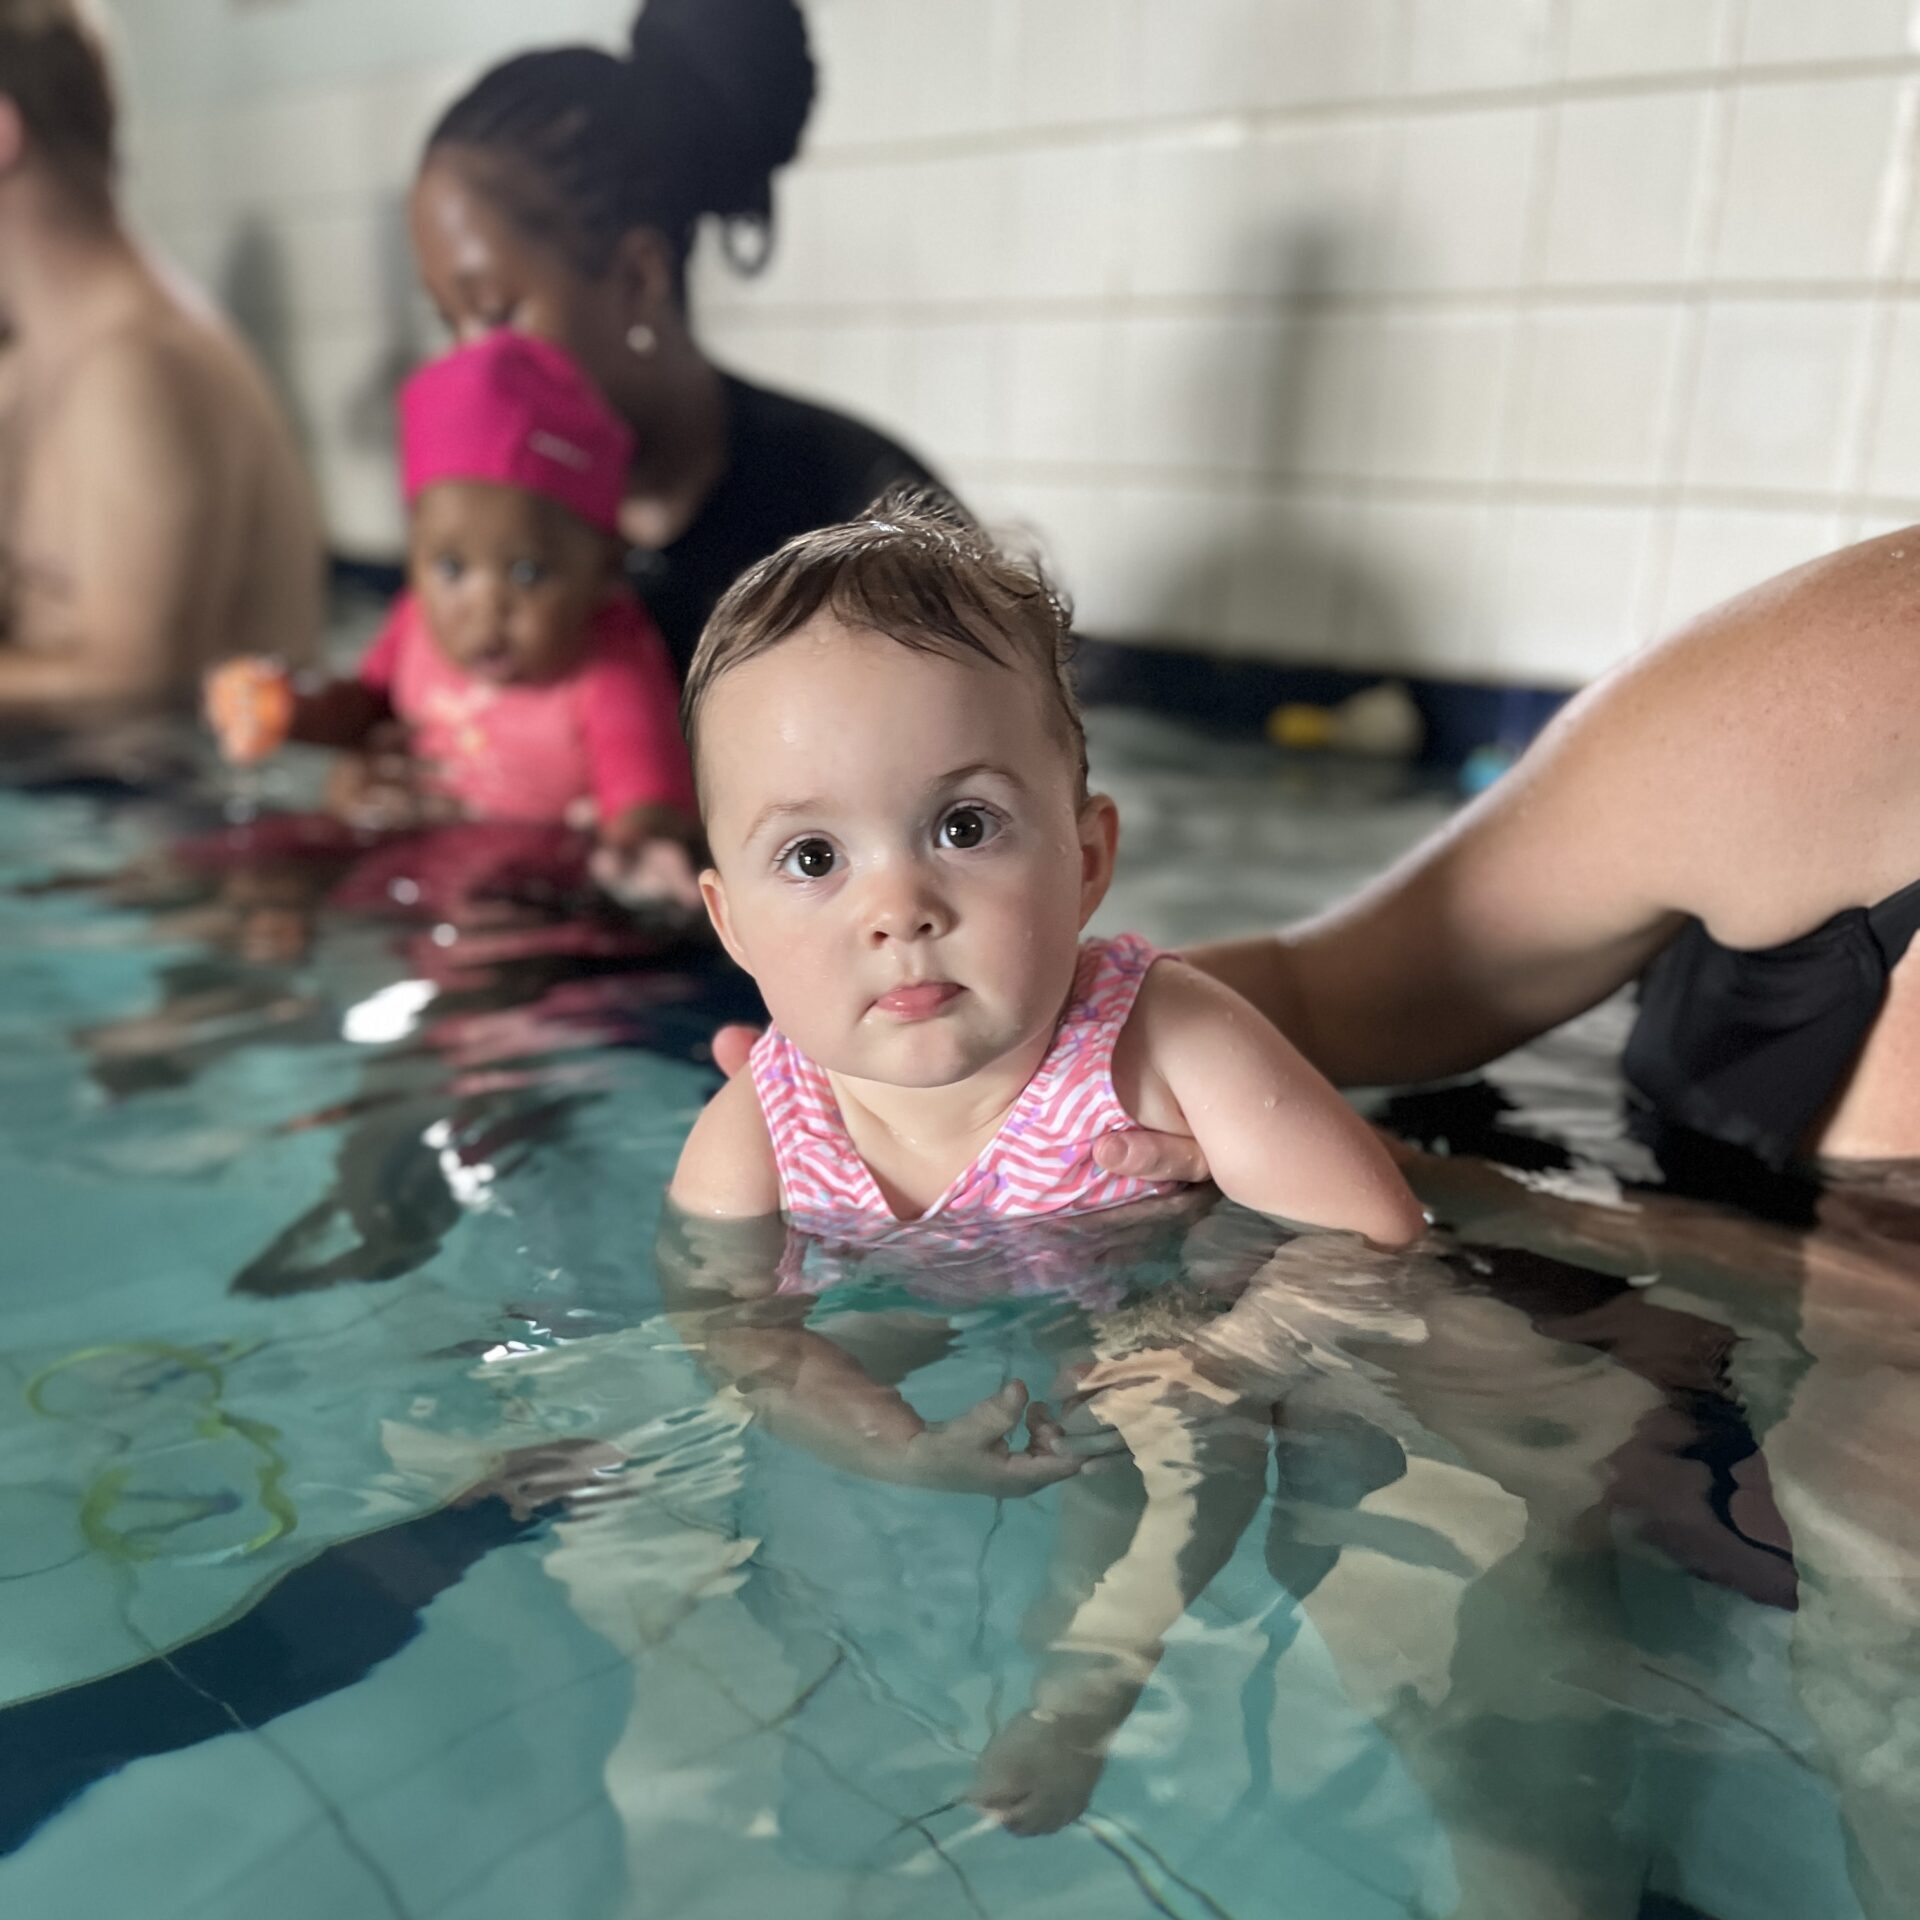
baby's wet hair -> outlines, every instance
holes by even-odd
[[[850,628],[873,631],[911,650],[963,659],[972,656],[1036,676],[1045,688],[1056,730],[1075,767],[1077,799],[1084,804],[1089,786],[1084,728],[1071,679],[1072,610],[1037,558],[1009,551],[970,524],[947,497],[921,489],[895,489],[856,519],[796,537],[742,575],[721,599],[706,625],[687,674],[681,705],[682,722],[698,781],[701,713],[714,685],[726,674],[787,640],[823,611]]]
[[[518,56],[489,71],[448,109],[428,140],[427,157],[450,153],[489,166],[484,190],[525,233],[560,242],[578,268],[594,276],[606,270],[624,233],[650,227],[666,236],[681,276],[703,217],[721,221],[729,259],[742,271],[757,271],[771,254],[773,175],[794,156],[813,102],[816,77],[803,18],[794,0],[647,0],[632,28],[625,58],[588,46],[557,47]]]
[[[0,0],[0,94],[12,100],[36,149],[71,189],[105,200],[116,164],[117,113],[106,53],[97,21],[82,0]]]

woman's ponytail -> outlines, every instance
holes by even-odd
[[[803,16],[794,0],[647,0],[630,33],[635,77],[678,73],[712,110],[700,116],[695,134],[697,148],[687,154],[687,176],[698,213],[722,220],[729,257],[741,271],[757,271],[772,251],[772,176],[794,158],[815,97],[816,75]]]
[[[536,235],[560,238],[589,272],[603,272],[624,232],[650,226],[666,234],[682,271],[702,217],[722,221],[729,258],[741,271],[756,271],[771,253],[773,174],[793,157],[812,104],[815,76],[803,18],[793,0],[649,0],[631,29],[631,52],[625,60],[585,46],[524,54],[491,70],[447,111],[429,139],[428,152],[453,147],[518,161],[522,177],[499,176],[487,184],[505,214]]]

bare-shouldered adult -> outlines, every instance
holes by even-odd
[[[1920,946],[1909,947],[1920,905],[1920,528],[1867,542],[1803,566],[1731,600],[1610,673],[1574,701],[1504,782],[1355,897],[1293,930],[1204,947],[1190,956],[1266,1010],[1328,1075],[1345,1084],[1403,1083],[1470,1069],[1584,1010],[1637,976],[1661,981],[1661,1031],[1628,1070],[1658,1109],[1770,1157],[1899,1158],[1920,1155]],[[1679,977],[1660,979],[1676,954],[1690,963]]]
[[[323,537],[293,437],[255,364],[224,321],[147,257],[122,226],[113,201],[114,109],[101,45],[74,0],[0,0],[0,307],[9,329],[0,464],[0,712],[190,702],[207,662],[231,651],[266,651],[304,659],[316,645],[321,615]]]

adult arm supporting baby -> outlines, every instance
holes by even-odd
[[[1291,1042],[1232,989],[1186,965],[1162,963],[1151,971],[1115,1054],[1115,1083],[1128,1110],[1146,1126],[1189,1133],[1222,1190],[1240,1204],[1304,1224],[1350,1230],[1383,1247],[1405,1246],[1424,1230],[1424,1217],[1383,1144]]]

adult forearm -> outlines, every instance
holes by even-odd
[[[1211,942],[1184,950],[1184,958],[1238,993],[1286,1035],[1303,1054],[1323,1072],[1327,1070],[1314,1045],[1313,1020],[1300,988],[1291,942],[1281,934],[1265,933],[1231,940]]]
[[[1238,992],[1281,1030],[1317,1070],[1338,1086],[1389,1085],[1437,1078],[1477,1068],[1579,1008],[1558,1009],[1539,1017],[1446,975],[1432,958],[1364,950],[1368,942],[1310,926],[1189,948],[1184,957]]]
[[[1370,1085],[1415,1080],[1455,1071],[1476,1063],[1471,1045],[1463,1047],[1406,992],[1370,991],[1365,978],[1343,977],[1340,965],[1323,965],[1312,935],[1285,931],[1202,945],[1185,951],[1188,960],[1241,995],[1282,1032],[1319,1072],[1336,1085]]]

